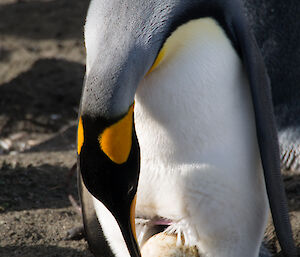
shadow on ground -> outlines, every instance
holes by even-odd
[[[62,129],[52,137],[32,147],[26,151],[24,151],[28,153],[33,152],[49,151],[47,152],[59,151],[63,151],[74,150],[75,153],[76,138],[77,134],[77,125],[72,125]]]
[[[0,212],[5,212],[27,210],[46,208],[61,208],[70,206],[71,204],[68,198],[68,194],[72,194],[77,200],[76,178],[76,174],[70,177],[69,168],[46,164],[35,166],[28,165],[27,167],[22,167],[17,164],[15,167],[11,164],[3,162],[0,168],[1,177],[0,178]]]
[[[65,125],[77,118],[77,113],[83,80],[84,74],[84,66],[78,63],[59,59],[42,59],[35,62],[30,70],[21,74],[10,82],[1,85],[0,90],[1,99],[0,104],[0,129],[2,137],[8,135],[12,131],[45,132],[43,133],[56,132]]]
[[[89,2],[89,0],[82,0],[78,1],[68,0],[59,0],[45,1],[37,0],[33,1],[23,0],[24,1],[19,1],[9,4],[1,5],[0,10],[0,35],[13,35],[19,37],[38,39],[49,39],[53,38],[60,39],[81,39],[83,34],[84,18],[86,14]]]
[[[42,245],[37,245],[35,246],[9,246],[1,247],[0,250],[0,256],[5,257],[41,257],[48,256],[57,257],[64,257],[68,256],[73,257],[92,257],[91,253],[87,250],[80,251],[71,248],[54,246]]]

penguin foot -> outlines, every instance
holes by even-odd
[[[85,237],[84,228],[82,224],[81,226],[75,227],[67,231],[67,236],[66,234],[65,240],[80,240],[84,238]]]
[[[287,145],[281,144],[280,148],[281,160],[281,164],[283,169],[288,170],[297,171],[299,170],[300,172],[300,145],[292,145],[294,144]]]
[[[290,101],[275,107],[275,112],[277,121],[278,129],[278,137],[280,146],[281,164],[283,169],[287,170],[296,171],[300,172],[300,123],[299,112],[300,110],[299,101]]]
[[[272,257],[272,254],[269,249],[268,249],[266,244],[265,243],[264,241],[261,245],[259,253],[259,257]]]
[[[75,210],[77,214],[81,216],[82,214],[82,210],[80,206],[76,201],[72,195],[70,194],[69,193],[68,198],[71,204],[74,208],[74,210]]]

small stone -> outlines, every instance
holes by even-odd
[[[7,139],[1,139],[0,142],[0,147],[4,149],[5,150],[9,150],[12,146],[12,141],[10,139],[6,138]]]

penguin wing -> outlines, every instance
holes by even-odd
[[[263,60],[255,40],[249,29],[245,19],[241,12],[236,11],[235,5],[231,3],[226,3],[225,18],[225,29],[230,35],[236,48],[242,59],[249,81],[255,116],[257,137],[258,141],[268,197],[273,220],[277,236],[283,252],[285,256],[296,256],[296,249],[294,245],[291,227],[289,220],[287,202],[283,182],[281,176],[279,146],[272,102],[270,83],[264,64]]]

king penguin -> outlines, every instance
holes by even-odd
[[[140,248],[157,227],[165,227],[165,233],[177,233],[178,243],[197,247],[200,256],[213,257],[258,257],[270,207],[278,238],[284,255],[290,257],[296,256],[280,172],[278,144],[273,112],[269,82],[262,59],[253,36],[250,32],[239,1],[211,0],[91,0],[85,26],[86,60],[86,75],[81,99],[77,141],[79,189],[87,239],[94,256],[141,257]]]

